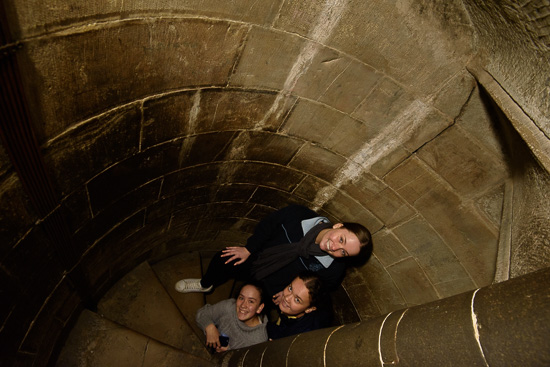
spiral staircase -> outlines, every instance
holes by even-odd
[[[97,312],[84,309],[66,341],[56,363],[56,367],[102,367],[106,366],[129,367],[215,366],[219,364],[219,356],[211,354],[204,345],[204,335],[195,322],[196,311],[206,303],[212,304],[232,296],[239,284],[233,280],[207,294],[192,293],[184,294],[174,291],[174,285],[177,280],[188,277],[199,278],[215,252],[190,252],[179,254],[156,263],[143,262],[117,282],[103,297],[98,304]],[[335,323],[358,321],[358,316],[353,312],[349,312],[353,308],[344,292],[342,288],[338,292],[343,292],[335,312]],[[348,308],[345,312],[341,307]]]

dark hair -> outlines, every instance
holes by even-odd
[[[258,290],[260,296],[259,303],[260,304],[264,303],[264,290],[260,283],[253,281],[248,281],[242,285],[237,293],[237,297],[239,296],[242,290],[245,286],[252,286]]]
[[[305,286],[308,290],[310,298],[310,307],[317,306],[326,296],[322,281],[319,276],[315,273],[311,271],[307,271],[300,273],[297,277],[304,281]]]
[[[345,258],[346,263],[350,266],[361,266],[365,264],[368,260],[372,254],[373,248],[372,236],[369,230],[361,224],[349,222],[344,222],[342,227],[348,230],[357,236],[360,242],[360,251],[358,255]]]
[[[348,222],[344,222],[342,227],[353,233],[358,237],[360,244],[361,247],[370,246],[368,245],[372,246],[372,237],[370,232],[367,228],[362,225],[358,223]]]

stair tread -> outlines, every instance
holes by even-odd
[[[98,312],[113,321],[159,341],[177,348],[208,359],[207,352],[189,324],[184,318],[160,282],[156,275],[147,263],[143,263],[126,275],[109,290],[99,303]]]
[[[214,366],[212,362],[195,356],[159,342],[149,337],[108,320],[89,310],[83,310],[75,326],[72,330],[57,360],[56,367],[71,367],[76,366],[99,367],[107,366],[128,367],[140,366],[147,367],[179,367],[194,366],[201,367]]]
[[[176,282],[185,278],[201,278],[201,273],[200,258],[198,252],[188,252],[176,255],[156,263],[151,266],[160,281],[176,305],[193,329],[198,337],[203,339],[203,331],[196,325],[195,316],[198,309],[204,305],[204,294],[200,293],[191,293],[183,294],[176,291],[174,287]]]

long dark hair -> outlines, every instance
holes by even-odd
[[[326,292],[324,288],[323,284],[319,276],[315,273],[311,271],[305,271],[296,276],[303,281],[305,285],[308,290],[310,298],[310,307],[317,307],[326,297]]]
[[[345,258],[346,263],[351,266],[360,266],[365,264],[371,256],[373,249],[372,235],[368,229],[362,225],[358,223],[348,222],[343,222],[343,227],[351,232],[357,236],[360,242],[360,251],[358,255]]]

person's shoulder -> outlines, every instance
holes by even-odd
[[[231,298],[227,299],[220,301],[217,303],[216,304],[217,307],[224,307],[222,308],[229,307],[235,307],[236,301],[234,298]]]

